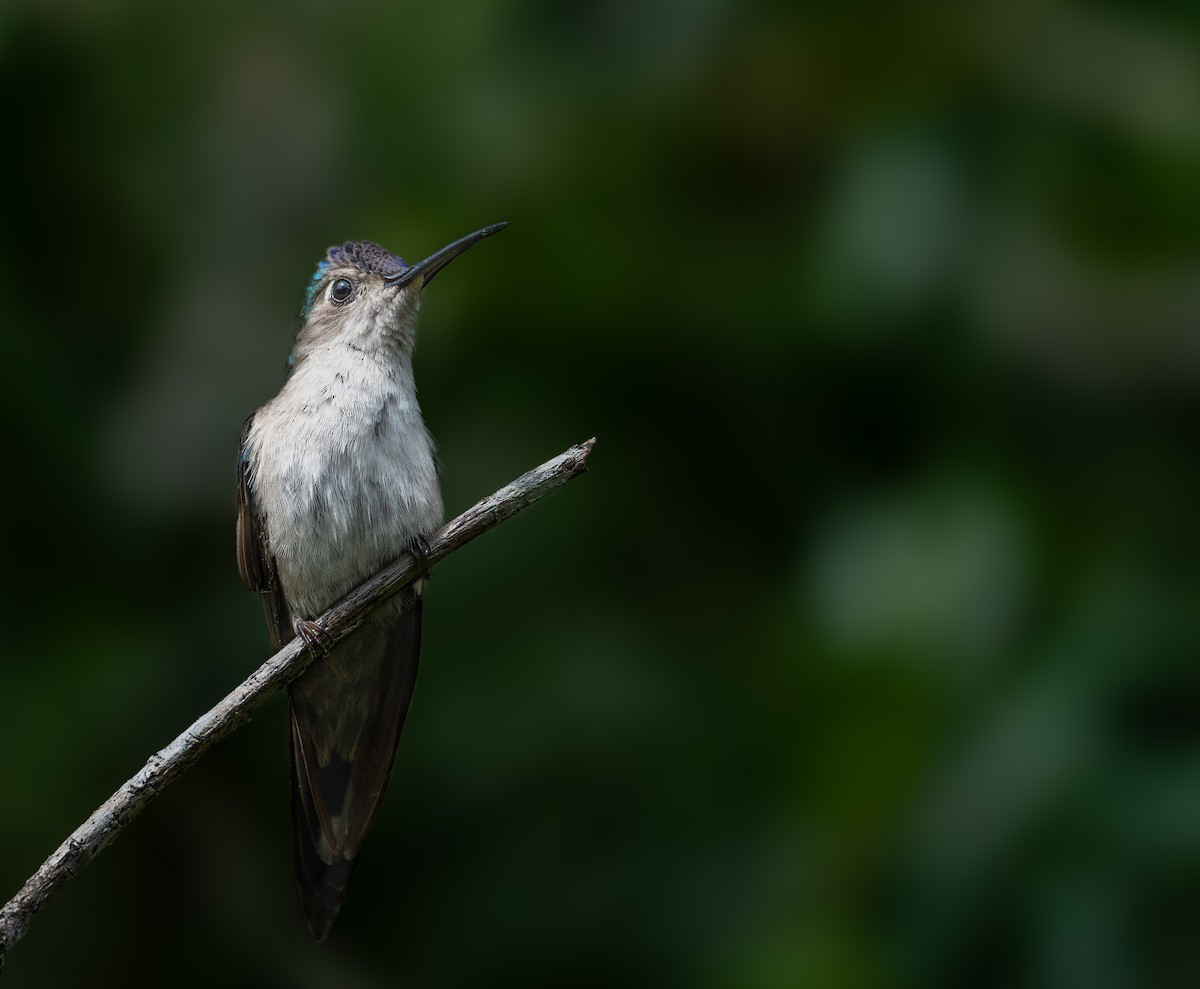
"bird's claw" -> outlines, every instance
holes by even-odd
[[[419,569],[423,569],[425,578],[430,577],[430,566],[428,562],[430,551],[430,546],[426,536],[418,535],[408,541],[408,549]]]
[[[295,619],[294,624],[296,635],[303,640],[306,646],[319,656],[328,652],[332,644],[332,638],[327,630],[316,621],[305,619]]]

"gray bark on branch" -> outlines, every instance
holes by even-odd
[[[57,848],[0,912],[0,970],[7,950],[24,935],[34,916],[70,878],[81,870],[163,790],[196,763],[211,746],[247,722],[268,699],[302,673],[316,657],[297,637],[285,645],[242,683],[168,745],[152,755],[139,772],[126,782]],[[594,438],[571,448],[487,497],[441,528],[430,538],[426,564],[422,566],[408,553],[356,588],[319,618],[331,644],[352,633],[375,608],[423,575],[426,570],[479,535],[512,516],[552,490],[586,470]]]

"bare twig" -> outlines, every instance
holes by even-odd
[[[71,834],[0,911],[0,967],[7,949],[23,936],[34,916],[70,877],[74,876],[162,791],[193,765],[212,745],[247,722],[253,713],[311,663],[315,656],[294,638],[242,683],[168,745],[151,756],[145,765]],[[573,447],[481,501],[442,528],[430,538],[426,565],[433,565],[479,535],[512,516],[559,485],[585,471],[594,438]],[[319,620],[333,642],[353,632],[374,609],[420,577],[426,569],[406,554],[333,605]]]

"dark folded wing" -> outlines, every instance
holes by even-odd
[[[246,441],[253,419],[253,414],[245,422],[241,437],[238,471],[237,508],[237,563],[242,580],[248,588],[260,593],[270,640],[274,651],[280,649],[294,634],[292,617],[285,603],[279,583],[274,557],[269,548],[265,534],[265,519],[258,509],[253,491]]]

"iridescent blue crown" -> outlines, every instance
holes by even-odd
[[[328,269],[332,266],[350,266],[358,268],[365,273],[381,275],[385,277],[399,273],[409,267],[402,259],[374,243],[367,241],[356,242],[352,241],[329,248],[325,259],[319,262],[315,272],[306,290],[305,301],[301,313],[301,318],[308,318],[317,294],[325,280]]]

